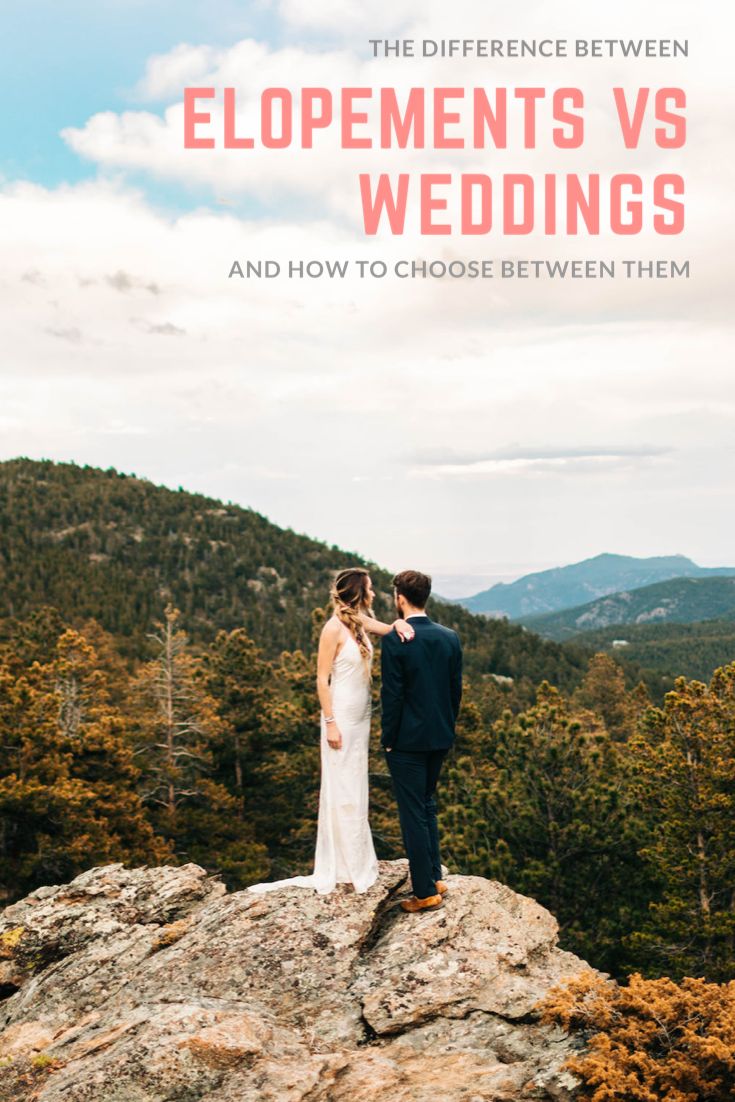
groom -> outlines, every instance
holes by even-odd
[[[415,912],[440,906],[447,888],[442,880],[435,791],[443,761],[454,740],[462,689],[462,651],[457,633],[431,621],[424,611],[432,588],[430,576],[409,569],[398,574],[393,579],[395,603],[400,616],[411,623],[416,634],[410,646],[404,646],[396,632],[384,636],[382,644],[382,742],[397,799],[403,841],[409,861],[414,897],[400,903],[404,911]]]

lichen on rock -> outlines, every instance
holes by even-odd
[[[533,1009],[549,990],[588,966],[557,947],[557,922],[542,907],[498,883],[475,877],[448,877],[449,891],[442,909],[406,916],[397,905],[407,883],[406,863],[381,862],[379,881],[362,896],[344,885],[328,896],[293,887],[258,896],[246,891],[229,894],[199,867],[125,869],[119,865],[90,870],[64,886],[41,889],[0,914],[0,944],[29,951],[26,962],[6,961],[14,970],[0,1005],[0,1102],[269,1102],[410,1102],[485,1102],[516,1099],[563,1102],[573,1097],[574,1081],[562,1068],[573,1044],[558,1028],[540,1023]]]

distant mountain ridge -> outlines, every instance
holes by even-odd
[[[603,629],[616,625],[620,626],[670,622],[675,623],[688,623],[735,618],[735,576],[678,578],[633,590],[616,593],[574,608],[544,615],[524,618],[525,625],[547,638],[562,641],[584,632]]]
[[[604,553],[577,563],[527,575],[511,583],[499,583],[473,596],[457,602],[472,612],[526,622],[529,618],[576,607],[615,593],[628,592],[671,579],[691,577],[699,578],[735,576],[735,567],[701,567],[683,555],[660,556],[645,558]]]

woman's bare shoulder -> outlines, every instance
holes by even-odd
[[[344,630],[344,626],[337,617],[334,615],[327,620],[322,629],[321,636],[326,639],[338,639]]]

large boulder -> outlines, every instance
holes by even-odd
[[[383,862],[377,884],[362,896],[343,886],[325,898],[308,889],[286,888],[262,895],[245,891],[229,894],[199,867],[126,869],[119,865],[93,869],[64,886],[40,889],[0,914],[0,1102],[268,1102],[424,1102],[569,1100],[575,1083],[562,1067],[573,1043],[558,1030],[541,1024],[533,1010],[548,991],[589,966],[557,947],[557,922],[541,906],[500,884],[475,877],[449,877],[444,906],[436,911],[406,916],[397,905],[408,879],[405,862]]]

